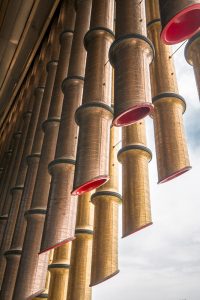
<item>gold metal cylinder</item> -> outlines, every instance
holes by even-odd
[[[74,239],[77,204],[77,197],[72,196],[71,193],[73,185],[78,133],[78,127],[75,121],[74,116],[76,110],[81,103],[82,97],[85,69],[86,51],[84,48],[83,42],[84,36],[89,27],[91,7],[92,3],[91,0],[81,1],[76,3],[76,18],[74,34],[68,72],[68,77],[62,82],[62,88],[64,95],[64,99],[58,136],[55,158],[49,165],[49,171],[52,176],[51,181],[51,185],[48,203],[47,215],[45,221],[41,246],[41,252],[48,250],[50,248],[58,246]]]
[[[162,26],[161,38],[165,44],[174,44],[179,43],[184,40],[188,39],[198,32],[200,27],[200,5],[199,0],[159,0]]]
[[[160,39],[161,24],[159,19],[158,0],[154,0],[150,1],[146,1],[147,6],[148,24],[148,35],[154,45],[156,54],[154,60],[151,65],[151,75],[152,99],[154,106],[154,111],[153,116],[155,136],[156,151],[158,175],[158,182],[160,183],[168,181],[184,173],[190,169],[190,166],[186,141],[184,132],[183,119],[182,115],[184,112],[186,107],[184,99],[178,94],[178,90],[174,65],[171,55],[171,47],[164,44]],[[149,19],[153,17],[154,19]]]
[[[200,98],[200,34],[199,32],[191,38],[187,44],[185,50],[185,57],[188,63],[193,66],[195,77],[199,95],[199,100]]]
[[[61,111],[63,101],[63,97],[61,89],[61,83],[68,69],[69,55],[71,48],[72,36],[70,36],[67,45],[65,42],[65,49],[63,49],[61,44],[61,50],[57,52],[58,65],[54,84],[48,116],[48,119],[43,124],[43,128],[45,133],[43,143],[39,165],[30,209],[26,212],[27,218],[27,225],[22,254],[19,267],[13,298],[14,300],[20,299],[24,300],[32,295],[37,295],[41,293],[40,291],[44,289],[44,281],[48,262],[48,258],[45,253],[38,256],[38,254],[40,247],[48,199],[50,183],[50,176],[48,173],[48,164],[54,159],[57,138]],[[69,0],[67,0],[68,6],[67,6],[70,11],[69,17],[67,21],[68,30],[73,30],[74,24],[74,12],[73,3]],[[58,24],[58,29],[59,33],[56,34],[56,38],[58,39],[60,34],[60,24]],[[58,40],[54,42],[58,45]],[[65,57],[63,54],[65,51]],[[60,60],[61,56],[63,60]]]
[[[90,285],[93,286],[102,282],[114,276],[119,272],[118,267],[118,208],[120,196],[118,193],[118,168],[116,144],[119,142],[118,128],[112,127],[110,135],[110,149],[109,170],[110,180],[102,186],[98,188],[92,196],[92,201],[95,207],[94,222],[94,226],[93,249],[92,257],[91,280]]]
[[[151,159],[151,154],[150,150],[146,146],[146,140],[145,125],[144,120],[142,120],[130,126],[122,128],[122,149],[119,151],[118,156],[119,161],[122,163],[122,197],[123,201],[122,206],[122,236],[125,237],[142,229],[152,224],[151,216],[150,199],[149,185],[148,168],[148,163]]]
[[[50,283],[49,287],[48,300],[61,300],[66,299],[67,295],[68,282],[69,272],[70,263],[71,249],[71,243],[67,243],[55,249],[52,263],[48,266],[48,269],[51,274]]]
[[[145,6],[144,1],[139,2],[130,0],[120,1],[122,0],[116,0],[116,39],[110,49],[109,57],[111,63],[115,69],[115,90],[114,117],[113,124],[116,126],[123,126],[131,124],[143,118],[151,112],[153,107],[151,101],[149,70],[149,64],[151,63],[153,56],[153,47],[151,42],[146,38],[146,29]]]
[[[96,188],[106,182],[109,178],[108,174],[109,140],[110,125],[112,117],[110,110],[111,100],[111,80],[112,76],[111,67],[108,61],[108,52],[114,37],[112,32],[114,11],[114,0],[101,0],[103,1],[94,0],[92,8],[90,29],[85,36],[84,42],[87,52],[86,70],[82,106],[76,111],[76,121],[80,127],[74,180],[73,195],[78,195]]]
[[[91,266],[92,248],[93,232],[93,227],[94,209],[93,205],[90,200],[91,193],[86,193],[79,197],[78,202],[78,207],[76,225],[76,239],[72,243],[72,249],[70,265],[69,282],[67,300],[91,300],[91,289],[89,286],[90,282]]]
[[[175,178],[186,172],[191,169],[189,162],[187,147],[183,125],[183,119],[182,115],[185,109],[184,100],[180,96],[180,100],[175,94],[174,98],[170,93],[169,97],[163,95],[162,97],[154,101],[155,108],[153,117],[154,121],[154,125],[156,148],[157,163],[158,173],[158,183],[163,183]]]

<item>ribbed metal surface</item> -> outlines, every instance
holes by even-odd
[[[49,265],[48,269],[51,274],[50,283],[49,287],[48,300],[61,300],[66,299],[67,295],[68,281],[70,264],[71,248],[71,243],[67,243],[55,249],[52,263],[50,264]]]
[[[31,116],[31,112],[28,110],[29,111],[25,113],[24,118],[22,133],[19,140],[18,141],[18,145],[15,158],[14,161],[13,167],[10,178],[7,191],[6,192],[6,196],[4,204],[2,211],[2,219],[0,219],[0,236],[1,248],[0,252],[1,256],[0,255],[1,266],[0,279],[0,283],[2,283],[3,276],[5,269],[5,265],[6,261],[4,256],[3,255],[5,250],[6,250],[4,246],[4,236],[6,240],[11,238],[8,236],[4,235],[7,223],[8,218],[11,204],[12,202],[12,194],[10,189],[13,187],[16,181],[17,176],[22,156],[26,138],[27,133],[30,120]],[[31,97],[31,100],[29,104],[29,108],[32,108],[33,101],[35,97]]]
[[[200,98],[200,59],[200,33],[198,33],[190,39],[186,46],[185,53],[186,61],[187,59],[188,63],[192,65],[194,70],[195,77],[199,95],[199,100]]]
[[[55,160],[50,163],[49,168],[50,174],[52,175],[50,192],[48,204],[48,212],[45,222],[41,247],[42,252],[50,248],[55,247],[71,240],[74,239],[77,204],[77,197],[70,195],[73,187],[74,173],[78,135],[78,127],[75,121],[75,112],[81,103],[83,89],[85,68],[86,52],[83,43],[83,38],[89,27],[92,0],[78,2],[76,6],[76,20],[73,40],[68,72],[68,77],[63,81],[62,86],[64,97],[61,119],[56,149]]]
[[[138,3],[137,1],[127,0],[124,1],[116,0],[116,39],[110,49],[110,61],[115,69],[115,76],[114,117],[113,124],[116,126],[122,126],[131,124],[143,118],[151,112],[152,108],[150,91],[149,68],[149,64],[151,63],[153,56],[153,48],[150,42],[146,37],[146,29],[145,6],[144,1]],[[125,21],[124,19],[124,15],[126,15]]]
[[[47,68],[48,72],[42,100],[41,107],[39,115],[38,120],[33,116],[34,123],[35,121],[36,130],[31,153],[27,158],[27,170],[26,179],[24,185],[23,192],[18,214],[14,233],[12,241],[10,250],[6,256],[7,261],[5,274],[1,292],[2,296],[8,299],[12,299],[13,292],[17,275],[18,268],[21,256],[21,252],[19,255],[19,250],[23,250],[22,249],[26,228],[26,221],[24,217],[25,211],[29,209],[31,203],[33,192],[35,182],[37,173],[44,133],[41,128],[42,122],[46,119],[48,112],[52,91],[57,65],[56,61],[51,60],[51,59],[55,59],[55,55],[49,50],[52,49],[53,39],[55,29],[53,28],[50,33],[47,47],[46,51],[45,62],[47,64]],[[16,249],[18,250],[16,255]],[[51,61],[48,63],[49,59]],[[53,47],[55,47],[54,43]]]
[[[162,40],[167,44],[175,44],[192,37],[195,33],[199,31],[200,25],[200,4],[199,0],[159,0],[162,26],[163,29],[161,35]]]
[[[178,90],[176,76],[172,55],[172,50],[170,46],[164,44],[160,39],[161,26],[160,21],[157,19],[149,19],[148,32],[149,37],[153,43],[155,48],[155,58],[151,65],[151,83],[154,108],[153,118],[154,124],[157,164],[158,174],[158,182],[165,182],[174,178],[184,173],[190,169],[190,164],[184,130],[183,119],[182,115],[186,108],[184,100],[178,93]],[[150,2],[146,0],[148,15],[155,17],[154,12],[159,16],[158,4],[158,0],[153,0]]]
[[[93,0],[90,29],[87,33],[84,40],[85,46],[87,50],[87,58],[85,80],[83,94],[83,103],[76,113],[76,118],[77,122],[80,127],[78,143],[77,156],[74,181],[73,194],[78,195],[96,188],[107,181],[109,179],[108,174],[109,139],[109,129],[112,118],[112,114],[109,110],[111,102],[111,80],[112,76],[111,67],[108,61],[108,52],[114,37],[112,32],[114,12],[114,0],[104,1]]]
[[[45,287],[44,291],[39,295],[33,298],[33,300],[48,299],[49,299],[49,291],[50,283],[51,275],[48,269],[46,273]],[[51,250],[50,252],[49,250],[48,257],[48,263],[50,266],[53,260],[54,252],[54,250]],[[56,297],[55,300],[57,300]]]
[[[70,265],[69,282],[67,300],[90,300],[92,296],[92,292],[89,286],[90,282],[91,266],[92,249],[93,231],[94,208],[90,198],[92,193],[86,193],[78,197],[78,207],[76,225],[76,239],[72,243],[72,249]]]
[[[105,184],[97,189],[92,197],[92,201],[95,207],[94,224],[94,229],[93,248],[92,259],[91,278],[90,285],[92,286],[102,282],[113,276],[119,272],[118,267],[118,207],[120,199],[120,195],[118,193],[118,174],[117,149],[116,145],[119,141],[118,128],[112,127],[110,135],[110,146],[109,169],[110,180]]]
[[[48,165],[54,157],[55,153],[56,143],[59,125],[59,121],[63,100],[63,95],[61,89],[61,83],[68,69],[69,54],[66,58],[62,56],[65,60],[61,61],[59,56],[58,66],[55,79],[49,111],[48,118],[43,125],[45,133],[39,166],[38,169],[31,207],[27,215],[27,226],[22,255],[19,267],[18,275],[15,287],[13,299],[21,299],[23,300],[35,293],[39,294],[40,289],[44,287],[44,282],[48,261],[45,254],[38,256],[38,253],[40,249],[42,234],[44,224],[45,212],[47,205],[50,182],[50,176],[48,173]],[[74,23],[74,13],[71,1],[66,1],[69,5],[68,8],[71,12],[68,21],[68,25],[73,31]],[[60,51],[60,57],[63,50],[67,53],[70,53],[71,47],[71,38],[68,43],[68,47]],[[27,260],[27,256],[30,258]]]
[[[112,114],[111,109],[107,110],[107,107],[98,107],[94,106],[85,106],[84,109],[82,105],[78,112],[77,110],[76,116],[79,122],[80,126],[78,145],[76,165],[75,171],[74,184],[74,190],[73,194],[81,194],[87,191],[94,189],[100,185],[104,184],[109,178],[108,162],[109,158],[109,134],[111,122]]]
[[[156,151],[158,172],[158,182],[161,183],[168,181],[182,174],[191,169],[189,161],[188,153],[184,130],[183,125],[183,119],[182,115],[185,108],[183,101],[175,97],[164,97],[155,102],[154,116],[153,114],[156,147]]]
[[[119,161],[122,163],[122,196],[123,200],[122,207],[122,236],[125,237],[131,234],[152,224],[151,216],[150,197],[149,184],[148,167],[148,163],[151,158],[151,154],[150,150],[146,147],[146,143],[145,124],[143,120],[132,125],[123,128],[122,133],[122,149],[119,151],[118,156]]]

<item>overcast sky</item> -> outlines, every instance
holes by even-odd
[[[111,279],[93,288],[93,300],[136,300],[200,300],[200,195],[199,197],[200,178],[200,105],[193,73],[192,67],[187,64],[184,57],[184,46],[174,56],[176,67],[180,93],[185,99],[187,103],[187,110],[184,116],[186,130],[191,164],[193,168],[187,173],[167,183],[161,185],[157,185],[157,176],[154,143],[152,138],[153,134],[152,121],[147,119],[148,127],[148,139],[149,145],[155,156],[149,166],[150,172],[151,196],[153,225],[127,238],[119,240],[119,263],[120,273]]]

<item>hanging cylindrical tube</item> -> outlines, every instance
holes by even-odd
[[[186,106],[184,99],[178,94],[178,90],[175,71],[170,46],[164,44],[160,39],[161,24],[159,18],[158,0],[154,0],[150,1],[146,1],[147,6],[148,24],[148,35],[154,45],[156,54],[150,69],[151,71],[151,75],[152,99],[154,106],[154,111],[153,116],[155,136],[156,151],[158,175],[158,182],[161,183],[168,181],[184,173],[190,169],[190,166],[186,141],[184,131],[183,120],[183,116]]]
[[[191,38],[188,42],[185,49],[185,57],[188,63],[193,66],[195,77],[199,95],[199,100],[200,98],[200,32],[199,32]]]
[[[125,237],[152,224],[151,216],[150,197],[149,187],[148,164],[151,159],[151,152],[146,146],[146,140],[145,125],[144,120],[142,120],[130,126],[122,128],[122,148],[118,153],[118,158],[122,165],[122,200],[123,198],[122,207],[122,236]]]
[[[96,191],[92,196],[92,201],[95,207],[94,222],[94,229],[93,248],[92,259],[91,278],[90,285],[93,286],[102,282],[114,276],[119,272],[118,267],[118,208],[121,197],[118,191],[118,175],[117,146],[119,139],[118,128],[112,126],[110,136],[110,151],[109,170],[110,180]]]
[[[37,102],[34,109],[28,131],[27,138],[27,147],[25,147],[24,155],[24,160],[28,157],[28,162],[23,161],[24,167],[27,162],[27,169],[26,180],[21,171],[17,180],[19,185],[20,180],[23,187],[23,194],[21,189],[18,192],[18,199],[20,191],[22,193],[16,224],[14,223],[14,219],[12,218],[11,222],[15,224],[11,225],[14,230],[13,237],[10,249],[6,253],[7,264],[0,296],[4,299],[12,299],[13,291],[15,284],[19,262],[20,260],[22,248],[26,227],[26,221],[24,217],[24,213],[30,206],[31,196],[35,180],[38,164],[43,135],[41,128],[41,124],[44,120],[50,99],[52,89],[49,85],[52,81],[51,77],[55,78],[56,62],[53,62],[48,65],[49,72],[46,81],[46,73],[45,75],[46,64],[49,58],[49,46],[44,45],[43,50],[45,54],[45,62],[43,68],[44,76],[41,77],[39,84],[39,88],[36,89],[37,96]],[[16,199],[15,200],[15,205],[12,210],[17,212]],[[31,150],[32,147],[32,153],[30,156]]]
[[[50,176],[48,172],[48,165],[54,158],[57,139],[63,99],[63,95],[61,89],[61,85],[62,81],[65,77],[68,70],[69,56],[71,50],[72,34],[73,33],[66,35],[67,42],[61,39],[60,51],[58,60],[58,65],[54,83],[50,106],[47,120],[43,123],[44,137],[40,160],[37,173],[30,209],[26,212],[27,222],[26,232],[24,240],[23,249],[17,276],[13,299],[20,299],[24,300],[32,295],[37,295],[41,293],[40,291],[44,289],[45,277],[48,261],[48,257],[46,254],[38,256],[38,253],[40,249],[42,235],[47,206],[50,183]],[[66,26],[71,32],[74,28],[75,14],[73,4],[71,0],[66,0],[67,7],[65,7],[64,12],[68,14],[67,22]],[[63,30],[58,22],[58,31]],[[60,31],[55,37],[59,38]],[[59,45],[58,39],[55,44]],[[60,13],[64,13],[62,9]],[[29,257],[27,262],[27,256]]]
[[[114,0],[101,0],[103,1],[94,0],[93,3],[91,16],[90,29],[85,36],[84,41],[87,52],[86,70],[82,104],[76,112],[76,123],[80,126],[76,161],[73,191],[72,195],[78,195],[96,188],[104,183],[109,179],[108,170],[109,146],[110,125],[112,120],[111,97],[111,79],[112,75],[110,63],[108,61],[108,52],[114,37],[112,31],[113,27],[114,5]]]
[[[21,136],[23,130],[27,128],[26,121],[27,123],[26,119],[31,116],[30,115],[34,98],[33,99],[32,95],[34,88],[33,83],[34,85],[34,74],[36,66],[35,64],[33,71],[32,69],[31,75],[27,77],[27,79],[21,95],[23,100],[26,104],[24,110],[23,116],[21,118],[20,116],[20,121],[19,126],[17,130],[14,134],[15,142],[14,146],[14,150],[12,154],[12,158],[7,174],[7,179],[5,183],[5,185],[2,189],[1,194],[1,204],[0,208],[1,208],[0,214],[5,218],[7,218],[7,211],[9,211],[10,202],[10,200],[11,194],[10,196],[11,181],[17,171],[18,160],[18,156],[20,158],[22,150],[23,150],[23,144],[21,141],[22,137]],[[1,242],[2,232],[2,228],[1,226],[0,233],[0,240]],[[9,197],[9,201],[5,201],[7,196]],[[30,104],[28,108],[28,103]],[[23,134],[24,136],[24,131]]]
[[[0,239],[1,243],[0,252],[0,261],[1,265],[0,280],[0,285],[2,282],[3,276],[5,269],[6,261],[4,256],[5,248],[5,242],[7,245],[7,239],[10,240],[10,236],[6,234],[5,230],[7,223],[9,219],[10,209],[12,202],[12,189],[16,182],[16,180],[20,166],[21,160],[23,153],[29,125],[32,113],[33,106],[35,98],[33,91],[32,91],[27,94],[28,107],[23,117],[22,123],[20,123],[20,132],[16,136],[17,142],[17,146],[13,157],[14,159],[9,180],[8,188],[5,194],[5,199],[2,211],[2,215],[0,221]],[[32,76],[32,85],[34,91],[35,89],[36,77],[36,73],[37,68],[34,69]],[[36,61],[35,66],[38,65],[37,60]],[[21,185],[18,190],[22,189]],[[11,226],[13,225],[9,222]]]
[[[166,44],[174,44],[179,43],[184,40],[188,39],[198,32],[200,28],[200,0],[159,0],[160,5],[160,9],[162,28],[161,37],[162,41]]]
[[[76,239],[72,243],[72,248],[70,264],[69,281],[68,289],[67,300],[91,300],[92,291],[89,286],[90,282],[91,266],[92,250],[93,230],[94,208],[91,202],[91,193],[86,193],[78,197],[78,207],[76,225]]]
[[[143,118],[151,112],[153,107],[151,101],[150,85],[149,66],[153,57],[153,47],[151,42],[146,38],[146,28],[145,5],[144,1],[140,1],[124,0],[126,1],[116,0],[116,39],[110,49],[110,53],[109,55],[111,63],[115,69],[115,85],[114,108],[114,115],[113,124],[116,126],[122,126],[131,124]]]
[[[3,239],[1,245],[1,251],[4,252],[10,248],[13,235],[15,228],[17,217],[24,186],[28,166],[26,159],[29,154],[30,154],[35,134],[36,127],[41,105],[46,79],[45,60],[44,62],[46,50],[46,45],[42,48],[36,72],[36,77],[39,77],[40,79],[34,91],[35,97],[34,103],[25,141],[21,158],[18,171],[15,182],[11,189],[12,191],[12,200],[9,211],[8,219],[5,230]],[[4,299],[1,295],[0,296]]]
[[[33,298],[33,300],[49,299],[49,291],[50,285],[51,275],[49,271],[47,270],[46,274],[45,289],[41,294]],[[53,256],[54,254],[52,249],[49,253],[48,260],[48,264],[51,265],[53,258]],[[59,299],[55,298],[53,299],[57,300]]]
[[[48,269],[51,275],[49,288],[48,299],[49,300],[61,300],[66,299],[67,295],[68,281],[70,264],[71,248],[71,244],[70,242],[68,243],[63,245],[59,247],[54,250],[53,260],[51,264],[49,264]]]
[[[47,214],[44,227],[41,248],[41,253],[53,247],[56,247],[73,239],[74,239],[77,204],[77,197],[71,195],[73,185],[76,154],[78,131],[78,127],[75,121],[74,116],[76,109],[81,105],[85,68],[86,52],[84,48],[83,41],[84,36],[89,27],[90,15],[92,0],[76,1],[76,21],[68,72],[68,77],[64,80],[62,85],[64,96],[61,118],[55,156],[55,159],[50,163],[49,168],[50,174],[52,175],[50,192],[49,196]]]

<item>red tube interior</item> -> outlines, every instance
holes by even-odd
[[[161,38],[165,44],[175,44],[183,41],[190,38],[200,30],[200,4],[195,4],[190,6],[183,10],[171,19],[167,25],[166,25],[161,34]]]
[[[88,182],[87,182],[74,190],[72,193],[72,195],[80,195],[86,192],[88,192],[99,187],[105,183],[109,180],[109,177],[105,176],[101,176],[101,177],[96,178]]]
[[[115,118],[113,120],[113,125],[116,126],[127,126],[136,122],[142,119],[148,115],[149,115],[152,110],[153,107],[151,103],[146,103],[144,104],[138,105],[122,113]]]

